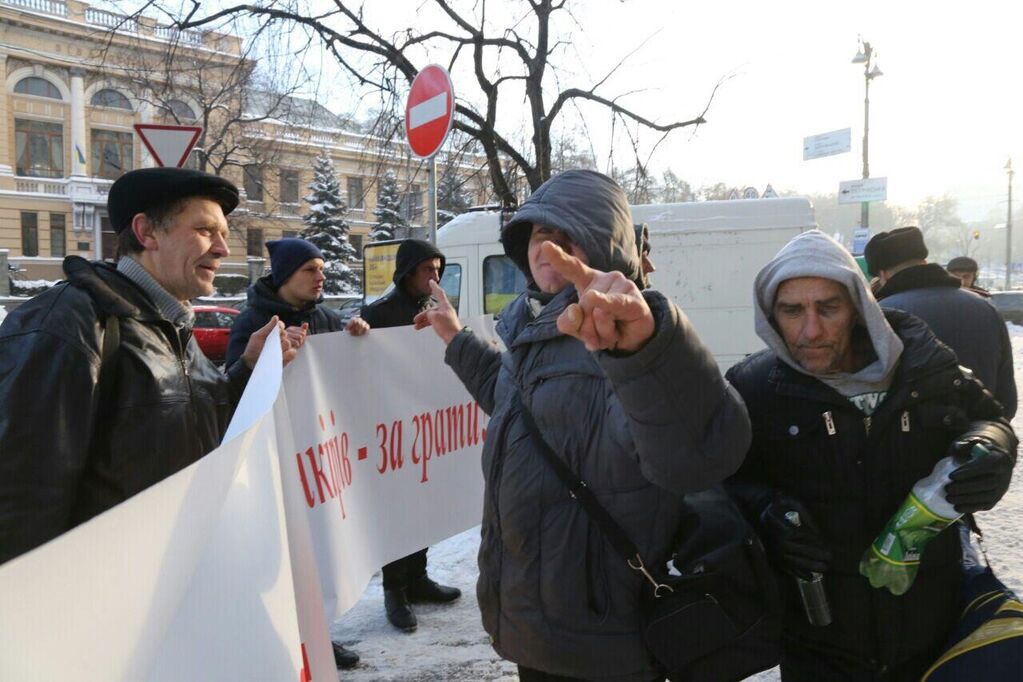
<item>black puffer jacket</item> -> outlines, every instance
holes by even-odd
[[[876,296],[883,306],[903,310],[925,320],[939,340],[952,348],[962,365],[970,368],[1002,405],[1008,418],[1013,418],[1017,408],[1017,391],[1015,382],[1011,344],[1005,323],[990,302],[967,289],[960,288],[961,282],[936,264],[926,264],[911,267],[896,273]]]
[[[360,315],[372,328],[383,328],[410,325],[417,314],[426,308],[430,300],[430,296],[414,297],[407,292],[404,285],[404,279],[413,272],[417,265],[426,259],[439,258],[441,262],[440,274],[442,277],[446,261],[445,256],[433,245],[427,241],[410,239],[402,242],[396,255],[395,270],[392,280],[395,285],[389,292],[372,303],[362,307]]]
[[[189,330],[180,330],[163,317],[139,287],[109,266],[97,263],[75,277],[80,286],[63,282],[14,310],[0,326],[0,499],[0,563],[45,542],[117,504],[198,460],[218,446],[250,372],[239,362],[225,376],[204,356]],[[109,362],[113,371],[102,387],[98,386],[106,311],[115,309],[120,320],[120,344]]]
[[[275,314],[287,326],[300,326],[304,323],[309,324],[309,334],[316,334],[338,331],[343,328],[341,314],[328,308],[320,302],[310,304],[298,310],[282,299],[272,284],[272,277],[268,275],[261,278],[247,289],[247,307],[237,316],[231,330],[226,360],[228,367],[243,354],[251,334],[264,326]]]
[[[827,628],[809,626],[792,577],[780,579],[786,593],[786,637],[800,647],[844,664],[845,669],[880,674],[889,666],[916,658],[929,662],[935,660],[958,614],[957,596],[961,583],[959,534],[952,530],[939,534],[928,546],[912,589],[900,597],[874,588],[858,572],[859,559],[912,488],[947,452],[952,441],[981,419],[1006,451],[1015,452],[1017,441],[996,403],[977,381],[961,371],[953,353],[936,339],[922,321],[899,311],[886,310],[886,318],[906,346],[887,396],[869,419],[838,393],[818,380],[793,370],[769,351],[761,351],[728,370],[726,377],[744,398],[753,427],[753,444],[741,468],[729,484],[754,515],[766,501],[765,490],[780,490],[806,504],[834,558],[825,582],[835,621]],[[834,433],[830,435],[825,414],[831,417]]]

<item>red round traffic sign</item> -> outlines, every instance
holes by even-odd
[[[405,130],[407,139],[413,154],[421,158],[430,158],[438,152],[446,139],[452,125],[454,114],[454,91],[448,72],[440,65],[432,64],[423,68],[417,75],[412,84],[405,111]]]

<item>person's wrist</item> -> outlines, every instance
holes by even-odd
[[[467,325],[459,327],[456,325],[447,330],[447,331],[442,337],[442,339],[447,346],[457,335],[463,332],[471,333],[471,328]]]

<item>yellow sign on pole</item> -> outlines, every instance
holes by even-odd
[[[367,304],[380,297],[391,283],[395,270],[396,255],[401,241],[366,244],[363,249],[364,271],[364,300]]]

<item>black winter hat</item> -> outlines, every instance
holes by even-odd
[[[866,246],[863,254],[866,261],[868,271],[871,276],[877,276],[880,271],[910,260],[927,258],[928,252],[921,231],[915,226],[895,229],[889,232],[881,232],[872,237]]]
[[[284,239],[267,241],[266,246],[270,256],[271,264],[271,277],[274,287],[278,288],[300,267],[309,260],[317,258],[324,259],[321,250],[312,243],[304,239],[298,238],[282,238]]]
[[[950,272],[955,271],[976,273],[979,269],[978,263],[972,258],[964,256],[960,256],[952,259],[947,264],[946,269]]]
[[[206,197],[218,203],[226,216],[235,209],[240,201],[237,187],[227,180],[207,173],[183,168],[167,167],[138,169],[126,173],[116,180],[109,190],[107,205],[108,215],[114,231],[119,233],[128,227],[136,214],[189,197]]]
[[[442,278],[446,263],[446,259],[442,252],[431,243],[427,241],[414,239],[406,239],[400,245],[395,257],[395,272],[393,276],[393,281],[396,286],[400,286],[403,279],[415,269],[418,264],[427,259],[439,258],[441,262],[440,274]]]

